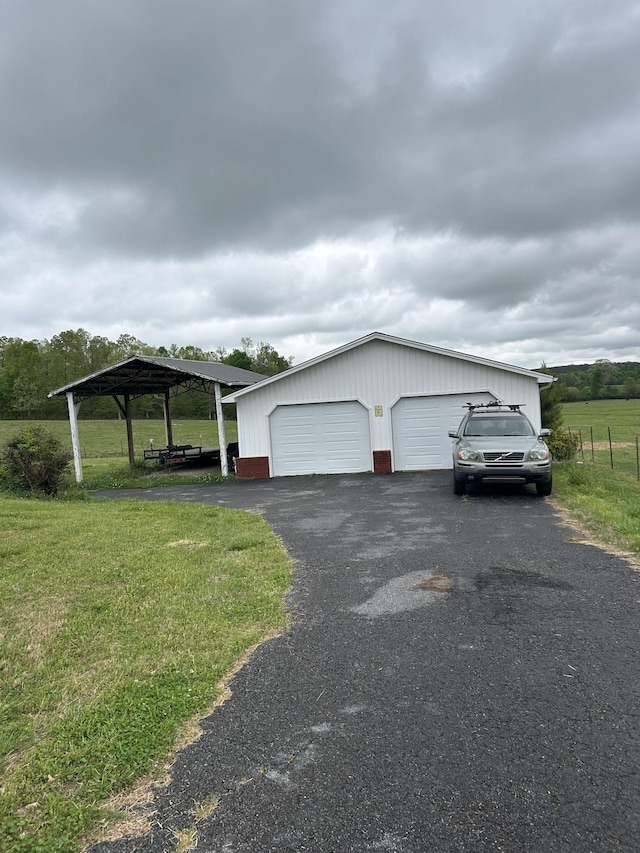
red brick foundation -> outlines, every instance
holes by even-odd
[[[269,461],[268,457],[238,457],[235,461],[236,475],[241,478],[260,479],[270,478]]]
[[[373,470],[375,474],[388,474],[392,473],[391,452],[390,450],[378,450],[373,452]]]

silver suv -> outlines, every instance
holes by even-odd
[[[497,401],[487,404],[470,406],[456,431],[449,431],[449,436],[455,440],[453,446],[453,485],[455,494],[464,496],[468,484],[481,485],[495,483],[533,483],[539,496],[551,495],[552,485],[551,454],[541,437],[551,434],[548,429],[542,429],[538,435],[529,420],[520,409],[520,405],[507,405]]]

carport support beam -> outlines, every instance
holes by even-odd
[[[133,435],[131,405],[130,398],[128,393],[124,393],[124,405],[126,424],[128,450],[129,464],[133,467],[135,463],[135,456]]]
[[[214,387],[215,395],[216,415],[218,426],[218,434],[220,453],[220,458],[221,476],[228,476],[228,464],[226,446],[226,439],[222,406],[221,386],[219,382],[215,382]]]
[[[172,425],[171,419],[170,400],[169,390],[164,392],[164,398],[163,411],[165,424],[166,446],[168,447],[173,444]]]
[[[81,401],[76,402],[74,398],[74,393],[71,391],[66,393],[69,416],[74,464],[76,482],[81,484],[83,477],[78,426],[78,414],[81,403]]]

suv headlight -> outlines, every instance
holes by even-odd
[[[473,461],[479,459],[479,455],[476,451],[467,449],[463,449],[457,452],[457,458],[462,461]]]
[[[550,454],[546,447],[534,447],[529,453],[529,459],[536,461],[544,461],[548,459]]]

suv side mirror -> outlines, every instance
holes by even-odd
[[[541,428],[539,435],[542,437],[551,435],[551,430],[547,428],[543,428],[542,430]]]
[[[457,431],[450,430],[448,433],[448,435],[449,437],[454,439],[459,437]]]

